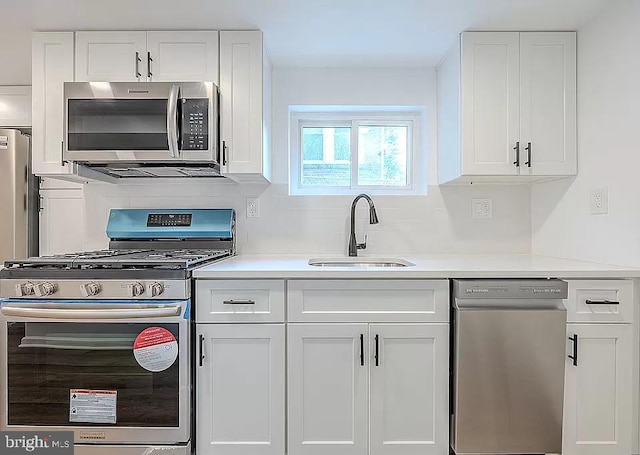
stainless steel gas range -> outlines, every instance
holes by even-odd
[[[8,261],[0,272],[0,372],[0,429],[19,431],[74,431],[76,454],[143,455],[159,449],[166,455],[191,454],[193,422],[192,371],[193,367],[191,301],[192,290],[191,273],[194,268],[233,256],[235,249],[235,214],[233,210],[128,210],[111,210],[107,228],[111,248],[107,250]]]

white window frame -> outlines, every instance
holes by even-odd
[[[421,133],[420,129],[422,117],[420,112],[400,112],[394,111],[356,112],[320,112],[316,111],[306,112],[292,112],[290,116],[290,153],[289,194],[294,195],[353,195],[364,192],[374,195],[407,195],[426,194],[426,173],[424,169],[424,158],[420,152]],[[407,185],[403,186],[381,185],[357,185],[358,169],[358,132],[360,126],[406,126],[408,131],[407,144]],[[302,149],[301,145],[302,131],[306,127],[351,127],[351,186],[302,185]]]

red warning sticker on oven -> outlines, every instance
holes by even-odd
[[[159,372],[168,369],[175,361],[178,355],[178,344],[173,334],[165,328],[159,327],[149,327],[139,333],[134,342],[134,356],[139,365],[145,369],[152,372]]]

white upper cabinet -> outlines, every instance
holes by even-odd
[[[520,172],[530,175],[573,175],[577,173],[576,118],[576,35],[572,33],[546,33],[532,32],[520,34],[520,139],[524,152]]]
[[[437,71],[438,87],[439,182],[527,182],[550,177],[575,175],[577,170],[576,133],[576,34],[572,32],[466,32],[461,34],[460,41],[446,56]]]
[[[218,72],[218,53],[219,43],[217,31],[156,31],[147,33],[146,50],[144,58],[147,71],[145,75],[150,81],[167,82],[177,81],[182,82],[195,82],[210,81],[218,84],[219,79]]]
[[[109,31],[107,32],[76,32],[76,81],[141,82],[151,81],[166,82],[212,81],[218,84],[218,31],[167,31],[149,32],[141,31],[127,32]]]
[[[75,81],[108,82],[133,82],[146,80],[147,73],[146,32],[136,31],[116,31],[96,32],[76,32],[76,64]]]
[[[462,85],[464,90],[462,108],[462,138],[463,160],[466,173],[478,175],[494,174],[513,175],[518,174],[518,169],[513,163],[515,159],[514,148],[519,137],[519,58],[518,33],[501,32],[497,33],[478,33],[462,34]]]
[[[239,181],[269,181],[271,172],[269,149],[270,142],[269,133],[270,129],[271,109],[271,66],[263,47],[262,31],[220,31],[220,81],[221,103],[221,143],[223,150],[222,167],[225,174]]]
[[[33,173],[37,175],[69,175],[71,171],[71,166],[62,162],[63,120],[64,113],[63,104],[63,82],[74,80],[74,32],[49,32],[43,33],[37,32],[32,35],[32,165]]]
[[[31,112],[32,108],[31,103],[32,103],[31,90],[31,86],[0,86],[0,127],[28,127],[32,126]]]

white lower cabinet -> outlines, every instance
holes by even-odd
[[[369,453],[373,455],[446,455],[448,450],[448,324],[289,324],[288,333],[288,454],[293,455],[365,455]]]
[[[197,324],[198,343],[196,357],[196,454],[201,455],[284,455],[285,414],[285,324]]]
[[[449,324],[406,324],[402,325],[372,324],[369,328],[370,344],[373,350],[373,361],[370,365],[369,455],[443,455],[448,453],[449,367]]]
[[[368,372],[369,364],[367,344],[368,336],[368,324],[288,324],[288,432],[289,438],[288,455],[358,455],[367,453],[367,434]]]
[[[564,429],[563,455],[629,455],[632,450],[632,390],[632,372],[633,326],[629,324],[567,324],[568,337],[575,339],[577,335],[577,351],[573,346],[574,341],[569,341],[569,355],[577,354],[577,361],[568,360],[565,378]]]

